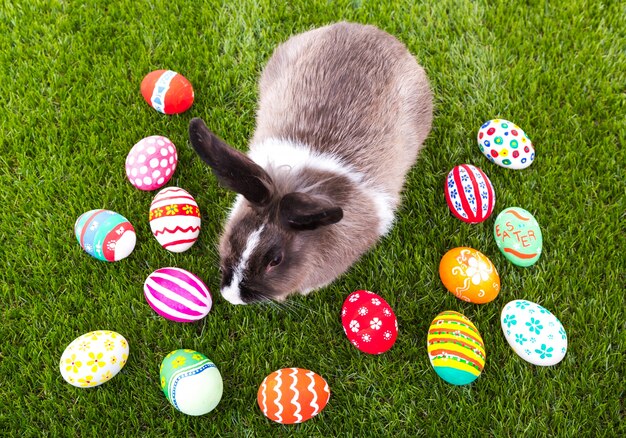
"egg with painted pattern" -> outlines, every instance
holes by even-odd
[[[440,278],[447,290],[459,299],[477,304],[483,304],[494,300],[500,292],[500,278],[496,269],[490,259],[479,251],[468,247],[459,247],[449,250],[440,261],[439,270]]]
[[[101,209],[89,211],[81,215],[75,223],[74,230],[76,238],[82,249],[90,255],[99,260],[112,262],[121,260],[129,256],[135,247],[136,241],[136,234],[133,226],[125,217],[113,211]]]
[[[129,346],[127,341],[123,336],[116,332],[108,330],[101,330],[87,333],[73,340],[62,353],[60,361],[60,372],[65,381],[76,387],[85,388],[98,386],[110,380],[119,373],[126,363],[129,355]]]
[[[501,327],[507,341],[516,354],[529,363],[540,366],[550,366],[555,365],[562,361],[566,354],[568,345],[568,338],[562,323],[554,314],[542,306],[531,301],[518,299],[505,304],[501,313]]]
[[[326,406],[330,397],[330,391],[326,380],[314,372],[309,370],[298,368],[285,368],[273,372],[264,379],[259,388],[257,395],[257,402],[264,415],[273,421],[282,424],[294,424],[304,422],[319,414]]]
[[[198,238],[201,225],[201,215],[198,205],[193,196],[183,189],[176,187],[166,187],[157,193],[150,206],[149,219],[151,231],[161,246],[172,252],[183,252],[191,248]]]
[[[170,352],[163,360],[160,369],[160,376],[161,388],[169,402],[178,410],[188,415],[195,416],[203,415],[215,409],[219,403],[223,394],[223,382],[221,374],[215,364],[203,354],[190,349],[181,349]]]
[[[494,237],[498,247],[505,257],[515,265],[523,267],[528,267],[537,262],[542,253],[542,247],[543,239],[540,227],[537,221],[531,213],[524,209],[517,207],[510,207],[504,209],[497,217],[494,223]]]
[[[349,295],[345,300],[342,309],[341,315],[344,332],[351,344],[361,351],[370,354],[381,354],[392,348],[398,336],[398,324],[396,316],[392,308],[381,296],[367,290],[357,290]]]
[[[194,99],[194,93],[192,85],[185,77],[178,73],[171,70],[157,70],[147,74],[141,82],[140,89],[142,95],[147,103],[153,108],[159,112],[165,114],[176,114],[181,113],[187,110],[192,106]]]
[[[127,157],[125,164],[126,174],[132,185],[141,190],[148,191],[159,189],[169,181],[173,175],[177,165],[178,158],[175,146],[167,137],[157,135],[144,138],[135,144],[131,149]]]
[[[463,164],[454,167],[448,174],[444,187],[446,202],[453,215],[462,221],[468,223],[479,223],[485,221],[491,214],[495,205],[495,191],[493,186],[487,175],[478,167],[468,164]]]
[[[144,282],[144,293],[146,300],[155,312],[167,319],[178,322],[193,322],[204,318],[212,308],[212,297],[208,288],[200,278],[186,270],[174,267],[166,267],[153,271]]]
[[[483,340],[476,326],[467,318],[459,312],[451,311],[445,311],[437,315],[430,325],[427,338],[427,348],[430,361],[436,373],[446,382],[456,385],[465,385],[471,383],[479,377],[485,365],[486,353]]]
[[[523,169],[528,167],[534,162],[535,156],[535,150],[531,141],[523,130],[515,124],[507,120],[501,119],[494,119],[488,121],[481,126],[477,135],[478,146],[487,159],[501,167],[513,169]]]

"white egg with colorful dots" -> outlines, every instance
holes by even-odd
[[[542,306],[527,300],[518,299],[510,302],[505,305],[501,313],[501,327],[507,341],[516,354],[529,363],[540,366],[550,366],[555,365],[563,359],[567,351],[568,341],[566,332],[562,324],[556,316]]]
[[[148,191],[156,190],[164,186],[172,177],[176,168],[178,159],[176,147],[168,138],[158,135],[154,135],[143,139],[136,143],[130,151],[125,162],[126,174],[132,185],[141,190]]]
[[[507,120],[501,119],[494,119],[486,122],[479,129],[477,137],[478,145],[482,153],[492,162],[504,168],[517,169],[524,169],[530,166],[535,158],[535,150],[531,141],[523,130],[515,124]]]

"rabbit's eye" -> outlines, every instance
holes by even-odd
[[[277,266],[281,263],[283,258],[282,254],[279,254],[272,259],[269,264],[269,267],[273,267]]]

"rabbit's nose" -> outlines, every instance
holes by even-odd
[[[243,281],[239,285],[239,295],[241,299],[244,303],[249,303],[256,302],[264,300],[264,295],[259,292],[251,288]]]

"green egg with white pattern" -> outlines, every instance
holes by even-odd
[[[498,247],[505,257],[515,265],[522,267],[528,267],[536,263],[542,253],[543,240],[541,230],[537,221],[531,213],[524,209],[517,207],[510,207],[504,209],[496,218],[494,224],[494,237]]]
[[[220,402],[223,392],[223,382],[220,372],[214,363],[203,354],[189,349],[181,349],[170,352],[163,360],[160,369],[160,377],[161,387],[166,397],[175,408],[188,415],[195,416],[203,415],[213,410]]]

